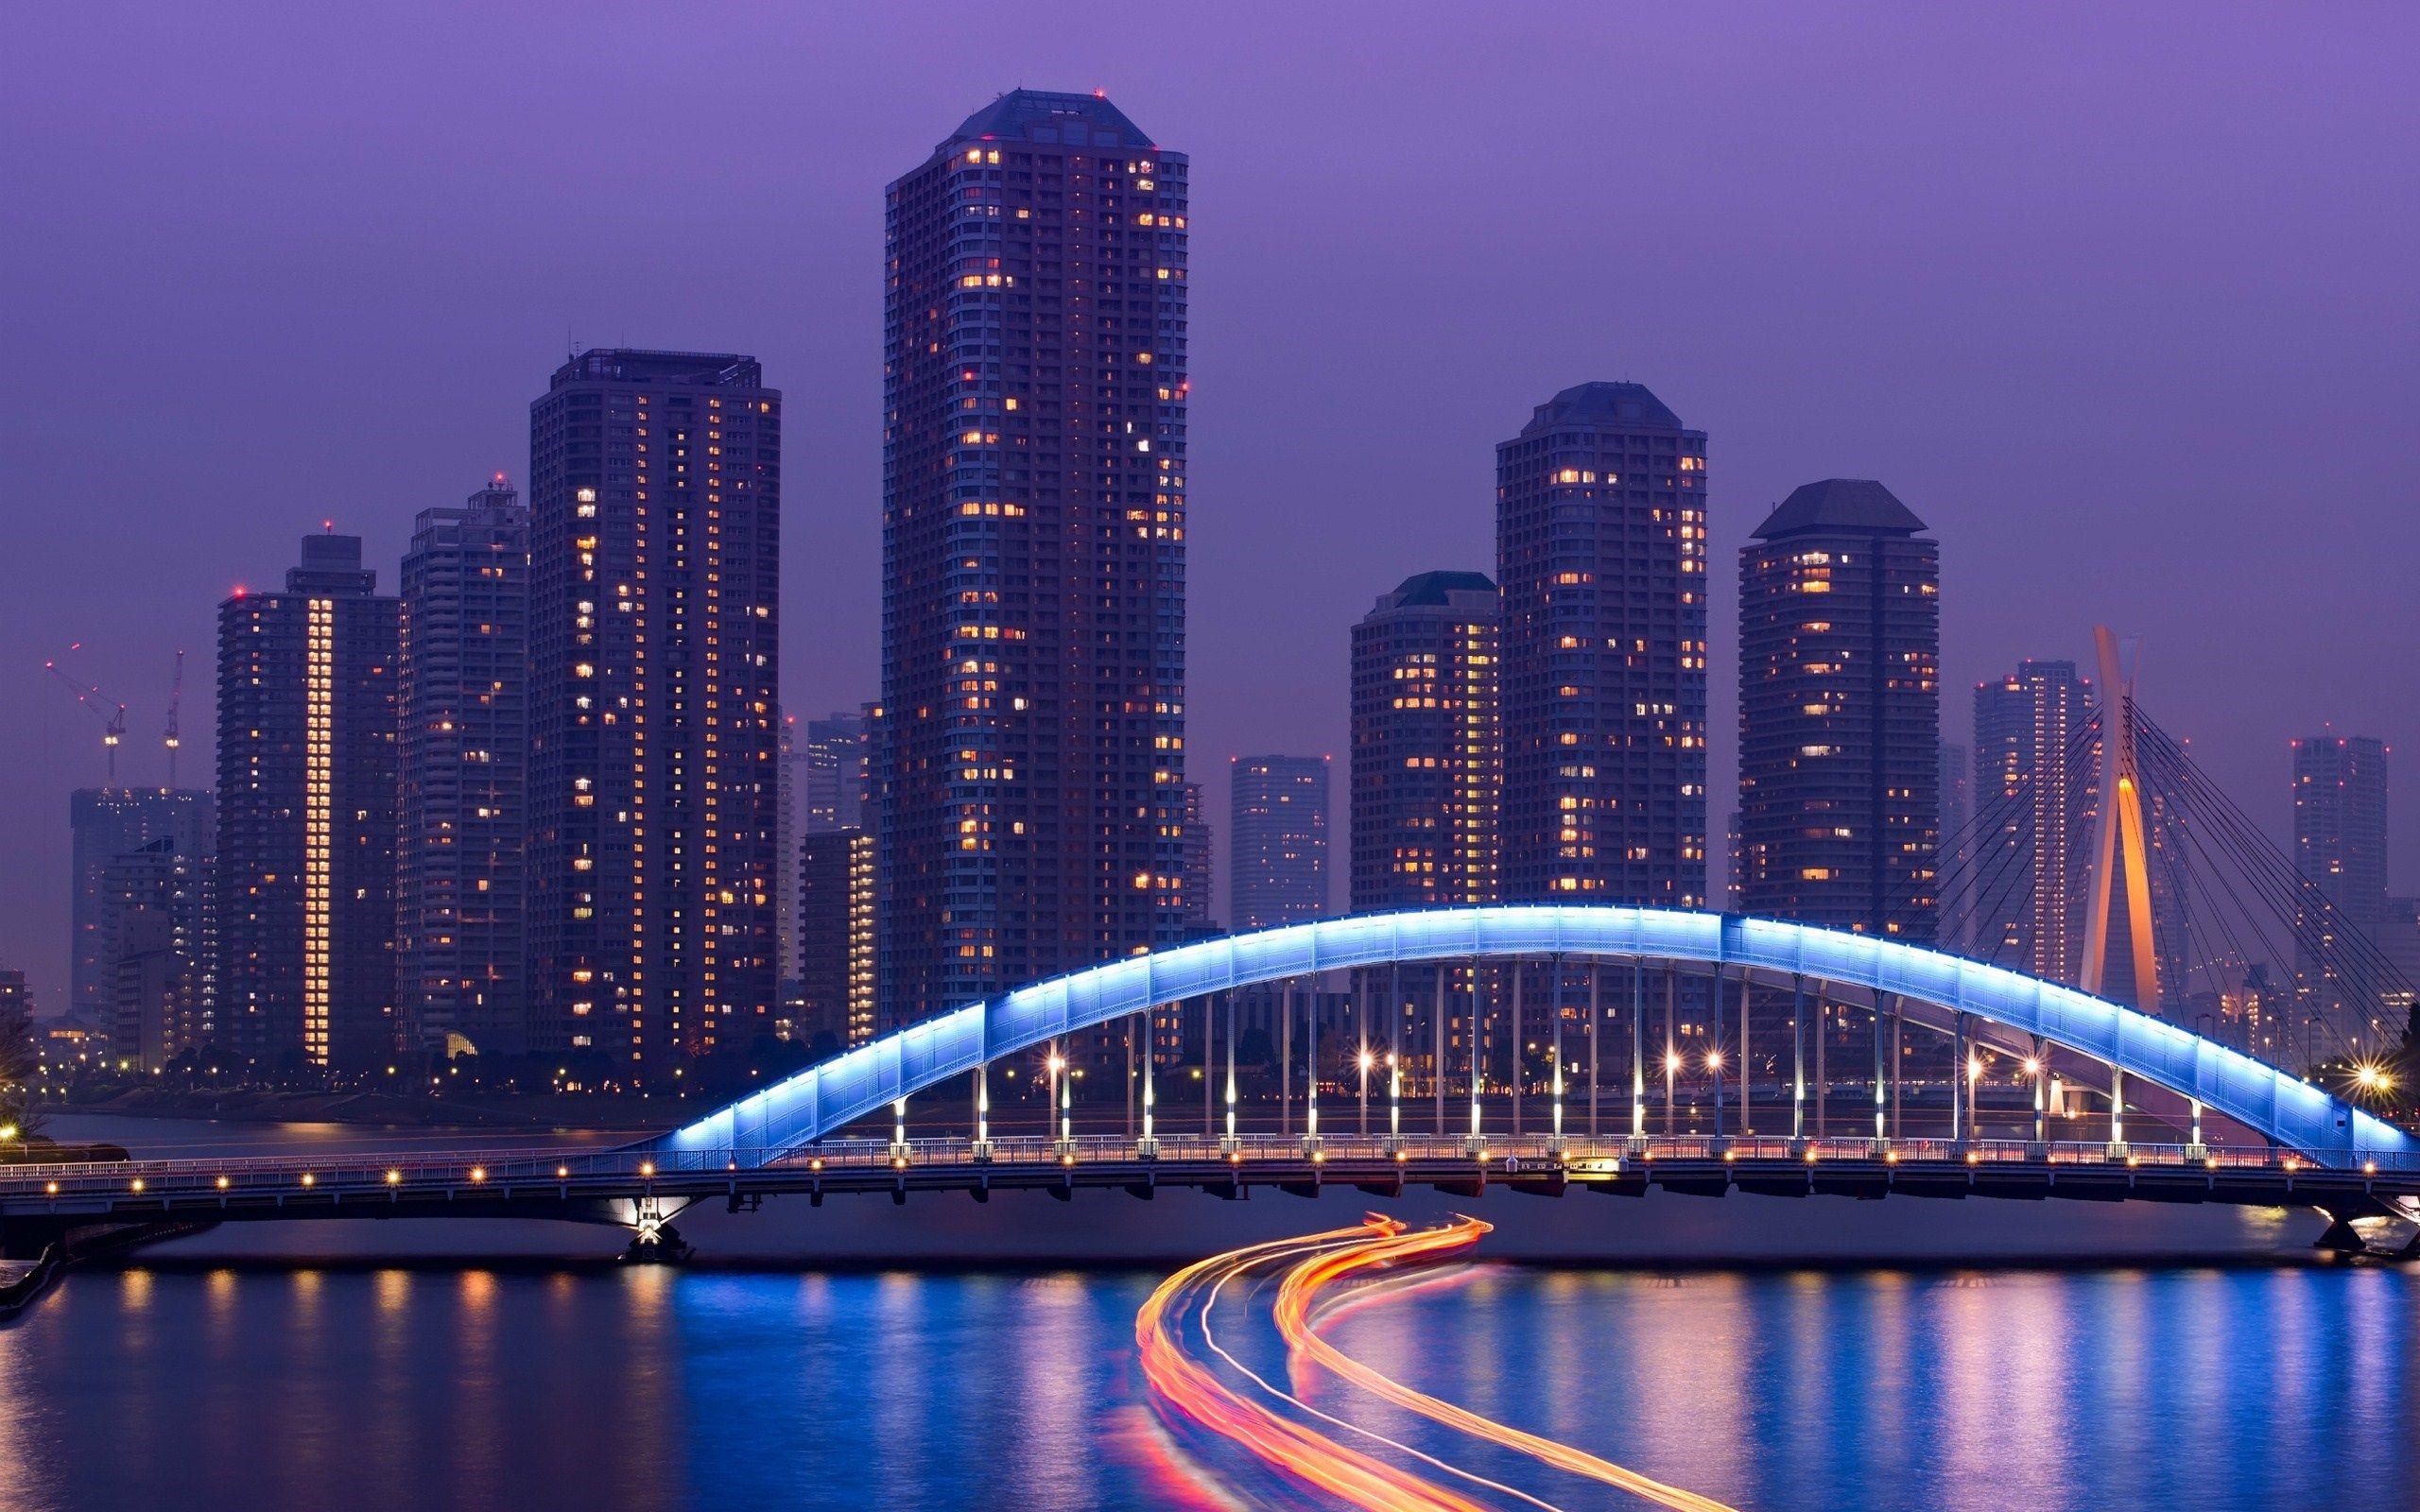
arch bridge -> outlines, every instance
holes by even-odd
[[[1873,1022],[1875,1142],[1887,1146],[1893,1078],[1906,1025],[1939,1031],[1961,1051],[1993,1047],[2021,1058],[2046,1085],[2053,1057],[2078,1057],[2107,1069],[2112,1106],[2110,1150],[2123,1151],[2128,1078],[2183,1103],[2198,1149],[2204,1112],[2220,1116],[2280,1157],[2322,1168],[2420,1167],[2420,1142],[2320,1088],[2176,1024],[2066,987],[1921,946],[1797,923],[1704,912],[1594,904],[1547,904],[1406,911],[1333,919],[1210,940],[1085,969],[894,1031],[803,1072],[644,1145],[665,1162],[750,1165],[780,1160],[917,1093],[971,1074],[975,1143],[988,1143],[986,1067],[1076,1034],[1201,1000],[1205,1037],[1216,1034],[1207,1001],[1236,990],[1331,973],[1404,966],[1510,966],[1515,1039],[1524,1022],[1518,994],[1540,967],[1558,988],[1580,967],[1629,968],[1628,1053],[1613,1053],[1627,1085],[1630,1141],[1648,1139],[1649,1082],[1678,1046],[1649,1044],[1650,978],[1662,987],[1668,1033],[1672,985],[1682,973],[1714,988],[1698,1019],[1712,1018],[1717,1054],[1707,1071],[1720,1099],[1725,1023],[1746,1024],[1752,988],[1789,995],[1793,1057],[1787,1074],[1792,1140],[1808,1136],[1806,1005],[1860,1000]],[[1601,981],[1592,973],[1584,1040],[1592,1114],[1600,1105]],[[1549,1008],[1556,1105],[1566,1090],[1565,1004],[1559,996]],[[1475,1097],[1492,1075],[1474,1035],[1462,1076]],[[1451,1057],[1441,1040],[1431,1054],[1432,1094],[1443,1091]],[[1317,1078],[1303,1089],[1305,1135],[1317,1138]],[[1448,972],[1433,971],[1439,998],[1428,1027],[1443,1028]],[[1837,1080],[1825,1068],[1816,1091],[1819,1113]],[[1483,1146],[1489,1131],[1477,1121],[1462,1135]],[[1476,971],[1456,990],[1479,991]]]
[[[0,1166],[0,1243],[14,1254],[84,1231],[253,1219],[424,1216],[542,1217],[623,1225],[645,1255],[671,1240],[664,1222],[692,1202],[721,1197],[736,1211],[777,1194],[918,1193],[1117,1188],[1146,1198],[1165,1185],[1242,1198],[1256,1187],[1311,1196],[1329,1184],[1392,1195],[1414,1184],[1474,1196],[1495,1184],[1527,1192],[1730,1194],[2122,1198],[2309,1207],[2331,1218],[2325,1247],[2373,1250],[2386,1219],[2420,1259],[2420,1141],[2320,1088],[2173,1023],[2054,983],[1899,941],[1742,916],[1610,905],[1495,905],[1346,917],[1215,939],[1075,971],[881,1036],[664,1135],[618,1148]],[[1429,978],[1423,1005],[1390,989],[1383,1029],[1322,1075],[1313,1018],[1302,1065],[1281,1005],[1276,1097],[1242,1095],[1235,1024],[1237,993],[1351,971],[1363,1002],[1408,968]],[[1074,1035],[1123,1027],[1134,1047],[1125,1133],[1078,1132],[1058,1049]],[[1045,1128],[1004,1135],[993,1126],[991,1068],[1048,1047],[1053,1074]],[[1168,1117],[1156,1082],[1169,1021],[1199,1025],[1200,1108]],[[1973,1067],[1986,1051],[2026,1069],[1986,1121]],[[2050,1085],[2060,1076],[2107,1101],[2105,1119],[2057,1118]],[[1902,1114],[1920,1100],[1946,1098],[1946,1123],[1911,1139]],[[1927,1052],[1945,1072],[1918,1086],[1903,1071]],[[889,1139],[845,1132],[889,1113]],[[929,1135],[937,1109],[956,1131]],[[1512,1032],[1492,1040],[1491,1013]]]

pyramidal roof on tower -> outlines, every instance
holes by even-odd
[[[1910,536],[1927,527],[1881,483],[1867,479],[1828,479],[1798,487],[1754,531],[1755,539],[1766,540],[1812,531],[1849,531],[1884,535]]]
[[[1123,148],[1155,149],[1155,144],[1101,94],[1069,94],[1019,89],[1002,94],[969,116],[936,150],[944,150],[960,142],[987,140],[1062,142],[1080,146],[1113,146]]]
[[[1680,419],[1643,385],[1626,382],[1591,382],[1565,388],[1535,410],[1530,428],[1568,424],[1623,425],[1683,429]]]

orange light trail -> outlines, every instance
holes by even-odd
[[[1225,1269],[1210,1288],[1200,1308],[1199,1325],[1204,1344],[1231,1367],[1268,1395],[1322,1421],[1364,1437],[1484,1488],[1500,1492],[1547,1512],[1564,1512],[1561,1508],[1512,1486],[1489,1479],[1371,1429],[1317,1408],[1292,1393],[1279,1387],[1243,1363],[1218,1342],[1211,1319],[1226,1285],[1262,1263],[1288,1262],[1308,1250],[1337,1247],[1332,1241],[1322,1244],[1299,1244]],[[1372,1214],[1367,1219],[1374,1224],[1387,1225],[1392,1221]]]
[[[1725,1503],[1655,1480],[1559,1442],[1507,1426],[1407,1386],[1347,1355],[1319,1334],[1309,1319],[1312,1306],[1322,1289],[1370,1268],[1436,1259],[1472,1246],[1491,1226],[1467,1218],[1448,1228],[1414,1232],[1374,1227],[1370,1238],[1305,1259],[1290,1268],[1280,1287],[1274,1310],[1275,1323],[1288,1344],[1339,1377],[1388,1401],[1452,1428],[1530,1455],[1554,1467],[1621,1489],[1662,1506],[1691,1512],[1736,1512]]]
[[[1214,1273],[1225,1274],[1282,1252],[1311,1245],[1345,1243],[1397,1233],[1402,1226],[1375,1217],[1359,1226],[1240,1248],[1189,1265],[1160,1283],[1137,1314],[1136,1338],[1147,1381],[1171,1407],[1241,1445],[1270,1466],[1360,1507],[1415,1512],[1483,1512],[1477,1504],[1424,1479],[1337,1443],[1237,1395],[1183,1352],[1167,1322],[1173,1300]]]

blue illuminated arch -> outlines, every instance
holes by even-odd
[[[1076,1030],[1115,1021],[1150,1007],[1312,972],[1402,963],[1557,954],[1751,970],[1898,996],[2048,1040],[2188,1098],[2324,1165],[2349,1165],[2356,1151],[2394,1156],[2420,1154],[2420,1142],[2316,1087],[2173,1024],[2058,984],[1910,944],[1777,920],[1632,906],[1556,904],[1411,911],[1346,917],[1210,940],[1079,971],[896,1031],[831,1058],[644,1145],[670,1156],[762,1160],[819,1139],[924,1088]]]

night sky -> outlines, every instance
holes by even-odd
[[[2027,655],[2086,658],[2096,618],[2144,636],[2144,704],[2282,837],[2289,738],[2328,724],[2413,748],[2420,253],[2420,15],[2411,7],[1314,5],[1267,6],[49,6],[10,10],[0,131],[0,961],[27,968],[45,1010],[64,995],[69,788],[100,781],[98,728],[40,667],[78,638],[82,675],[132,704],[125,777],[154,783],[171,652],[191,650],[184,777],[208,780],[212,612],[233,583],[274,584],[321,519],[364,536],[389,591],[413,513],[527,464],[527,407],[571,342],[745,351],[786,393],[786,702],[805,716],[873,696],[877,656],[882,187],[1006,88],[1098,89],[1192,165],[1191,756],[1223,828],[1225,757],[1257,749],[1336,753],[1342,814],[1349,624],[1411,571],[1493,567],[1493,451],[1555,389],[1591,378],[1643,381],[1711,441],[1717,832],[1730,802],[1735,548],[1791,486],[1831,474],[1882,478],[1943,540],[1946,733],[1964,739],[1973,683]],[[2399,885],[2420,885],[2420,799],[2398,807]]]

